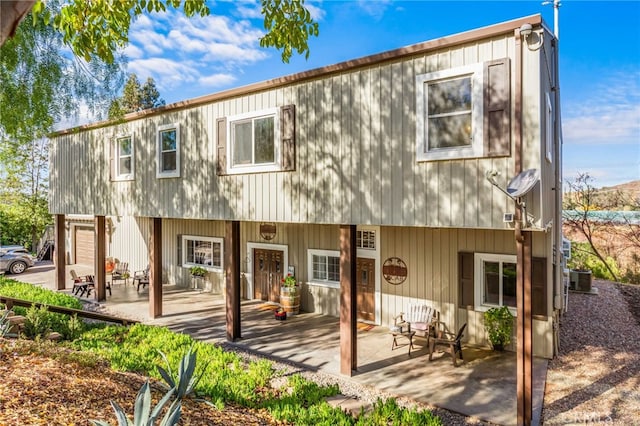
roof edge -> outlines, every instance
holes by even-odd
[[[54,132],[48,136],[53,137],[75,133],[81,131],[100,128],[131,121],[172,111],[176,111],[243,95],[248,93],[270,89],[363,67],[435,50],[475,41],[512,32],[523,24],[528,23],[534,26],[541,26],[546,27],[540,14],[536,14],[443,37],[387,51],[305,71],[218,92],[194,98],[147,110],[126,114],[123,119],[115,120],[105,120]]]

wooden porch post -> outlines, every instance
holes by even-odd
[[[149,250],[150,268],[149,293],[149,316],[154,319],[162,315],[162,218],[152,218],[151,238]]]
[[[532,286],[532,231],[521,231],[521,238],[516,238],[517,254],[517,379],[517,425],[531,425],[532,417],[532,342],[532,296],[531,292]]]
[[[96,291],[96,298],[98,301],[102,301],[106,300],[106,273],[105,268],[106,246],[106,237],[105,216],[95,216],[94,224],[95,234],[95,247],[94,266]]]
[[[357,370],[357,334],[356,321],[357,323],[356,270],[357,251],[356,248],[356,225],[341,225],[340,228],[340,373],[344,375],[352,376],[353,372]]]
[[[64,290],[66,287],[65,279],[66,269],[66,245],[65,214],[60,214],[55,216],[55,225],[54,248],[54,254],[56,273],[56,290]]]
[[[241,338],[240,305],[240,221],[225,221],[225,237],[224,260],[226,280],[225,284],[226,300],[226,328],[227,340],[232,341]]]

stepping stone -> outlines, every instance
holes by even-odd
[[[356,398],[350,397],[340,394],[335,396],[326,398],[327,403],[333,407],[339,407],[344,411],[350,414],[356,419],[362,412],[369,412],[372,408],[371,404],[367,403]]]

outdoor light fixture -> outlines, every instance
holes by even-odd
[[[527,23],[524,23],[520,28],[520,34],[525,37],[526,40],[532,32],[532,25]]]
[[[533,32],[532,24],[526,23],[520,27],[519,32],[524,39],[528,49],[532,51],[536,51],[542,46],[543,42],[543,34]]]

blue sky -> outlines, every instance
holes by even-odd
[[[137,74],[141,82],[150,76],[155,79],[161,94],[167,104],[227,89],[319,67],[533,14],[541,14],[549,27],[553,28],[553,7],[538,1],[385,1],[381,0],[343,1],[307,1],[307,5],[320,25],[320,36],[310,40],[311,58],[294,57],[289,64],[282,64],[278,50],[259,48],[258,39],[263,32],[258,2],[211,2],[212,16],[188,19],[177,13],[143,16],[132,26],[129,46],[125,51],[129,61],[128,70]],[[564,178],[571,178],[578,172],[589,172],[596,186],[607,186],[640,179],[640,1],[581,1],[563,0],[560,9],[560,67],[564,146]]]

